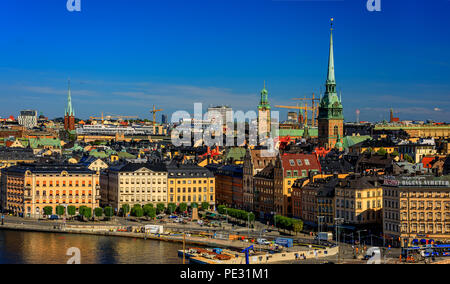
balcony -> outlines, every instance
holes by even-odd
[[[32,200],[32,196],[26,195],[24,195],[24,200]]]
[[[96,200],[100,200],[101,199],[101,195],[97,195],[95,196]]]

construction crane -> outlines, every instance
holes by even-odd
[[[155,105],[153,105],[153,110],[152,110],[149,112],[153,114],[153,133],[155,136],[156,132],[156,113],[159,112],[163,111],[163,109],[158,109],[158,111],[155,107]]]
[[[104,123],[104,116],[102,111],[101,116],[102,117],[94,117],[90,116],[90,119],[93,120],[101,120],[103,125]]]
[[[281,108],[291,109],[304,110],[305,112],[305,123],[307,126],[308,120],[308,110],[313,110],[313,108],[307,106],[307,103],[306,105],[301,107],[297,106],[285,106],[277,105],[274,107]],[[298,115],[300,123],[300,114],[299,117]]]
[[[320,99],[316,98],[314,92],[312,95],[312,98],[295,98],[292,100],[296,100],[311,101],[312,103],[312,109],[311,107],[312,113],[312,127],[318,126],[317,125],[317,120],[318,110],[319,104],[316,105],[316,101],[320,101]],[[307,111],[306,113],[306,118],[307,116]],[[306,120],[307,122],[307,119]]]
[[[252,246],[248,247],[241,251],[243,253],[245,253],[246,263],[247,265],[250,264],[249,258],[250,250],[254,250],[253,244]]]

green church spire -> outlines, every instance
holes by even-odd
[[[328,72],[327,81],[327,86],[328,84],[332,84],[336,85],[335,77],[334,64],[334,60],[333,41],[333,33],[332,35],[333,27],[333,17],[331,20],[330,45],[329,52]]]
[[[335,70],[334,61],[333,38],[333,17],[331,20],[330,42],[329,51],[329,55],[327,75],[326,84],[326,89],[325,93],[323,97],[321,97],[319,109],[319,118],[332,119],[343,119],[342,104],[341,100],[338,96],[336,90]]]
[[[68,98],[67,107],[65,111],[65,115],[70,116],[75,116],[75,114],[72,106],[71,97],[70,78],[69,80],[68,83]]]
[[[261,93],[260,103],[258,107],[259,109],[263,108],[270,109],[270,105],[268,101],[268,92],[265,85],[265,80],[264,83],[264,87]]]

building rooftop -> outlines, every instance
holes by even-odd
[[[177,163],[169,163],[171,164],[167,165],[167,170],[169,174],[169,178],[213,178],[214,174],[206,168],[202,167],[199,166],[195,164]]]
[[[90,170],[83,165],[77,164],[50,164],[44,163],[46,164],[21,164],[4,169],[1,171],[12,172],[18,172],[23,173],[27,171],[31,171],[33,173],[45,173],[47,174],[56,173],[58,174],[64,171],[70,173],[93,174],[96,172]]]
[[[167,172],[167,168],[165,164],[161,163],[154,164],[148,163],[128,163],[124,164],[121,164],[116,166],[110,167],[110,171],[123,172],[134,172],[139,170],[143,168],[145,168],[151,171],[156,172]]]

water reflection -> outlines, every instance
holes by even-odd
[[[130,238],[111,237],[99,236],[44,233],[43,233],[32,232],[0,231],[0,264],[8,263],[47,264],[65,264],[70,257],[66,255],[67,249],[74,247],[80,248],[81,254],[81,264],[130,264],[134,263],[143,264],[155,264],[166,263],[171,264],[182,263],[182,261],[177,255],[177,250],[182,249],[182,244]]]

